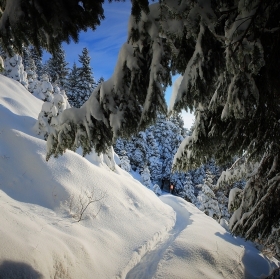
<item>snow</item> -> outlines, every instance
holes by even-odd
[[[159,198],[130,175],[115,165],[114,172],[106,164],[103,155],[98,156],[94,153],[85,158],[69,150],[63,156],[56,159],[52,158],[46,163],[46,142],[37,137],[33,129],[42,106],[42,101],[36,98],[16,81],[0,75],[0,206],[1,210],[0,221],[0,278],[84,278],[114,279],[130,278],[260,278],[270,273],[279,263],[275,260],[266,259],[251,243],[232,236],[214,220],[204,214],[191,204],[180,198],[167,194]],[[79,223],[72,217],[80,203],[92,197],[100,200],[90,204]],[[72,200],[76,204],[70,207]]]
[[[4,67],[4,62],[1,56],[0,57],[0,69],[3,69]]]
[[[169,112],[171,112],[173,110],[178,91],[182,81],[183,80],[183,76],[179,76],[175,81],[172,88],[172,93],[169,106]]]

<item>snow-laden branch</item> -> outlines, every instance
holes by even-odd
[[[83,149],[85,154],[89,152],[93,148],[98,152],[106,152],[110,147],[115,139],[119,136],[127,137],[136,132],[155,119],[158,111],[164,112],[167,110],[163,91],[171,79],[170,72],[166,68],[168,65],[168,55],[165,54],[167,46],[159,36],[159,26],[156,19],[159,17],[158,3],[151,6],[151,13],[147,15],[143,12],[141,21],[137,22],[131,16],[130,23],[130,32],[128,38],[128,43],[124,44],[120,51],[114,73],[112,77],[97,87],[88,100],[80,109],[76,109],[72,108],[63,112],[59,117],[58,123],[60,124],[55,131],[49,135],[48,141],[47,160],[52,154],[55,156],[64,152],[67,148],[75,150],[80,145]],[[139,30],[141,35],[135,38],[134,30]]]

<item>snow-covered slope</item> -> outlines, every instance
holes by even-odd
[[[102,159],[93,154],[88,160],[73,152],[67,151],[65,155],[57,159],[51,158],[49,162],[45,161],[46,149],[45,142],[35,135],[33,128],[43,103],[34,97],[19,83],[0,75],[0,247],[0,278],[70,278],[97,279],[118,278],[226,278],[257,278],[263,274],[268,274],[276,265],[259,254],[253,245],[231,236],[217,223],[183,200],[169,195],[159,198],[152,192],[119,168],[114,171],[102,164]],[[81,211],[80,204],[86,205],[90,198],[102,200],[91,203],[85,211],[81,222],[76,222],[72,215]]]

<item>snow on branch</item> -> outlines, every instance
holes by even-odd
[[[93,147],[98,153],[106,152],[118,136],[128,137],[133,133],[137,132],[139,128],[143,128],[156,119],[157,112],[166,112],[167,108],[165,103],[163,91],[171,79],[168,67],[168,59],[166,53],[167,46],[159,36],[159,27],[156,19],[160,16],[157,8],[159,4],[154,4],[149,14],[142,13],[141,21],[137,22],[131,16],[130,23],[131,30],[128,36],[128,43],[124,44],[120,51],[114,73],[112,77],[98,86],[84,105],[79,109],[72,108],[63,112],[59,117],[58,121],[59,125],[55,131],[49,135],[47,151],[47,161],[51,155],[57,156],[62,153],[67,149],[74,150],[81,145],[86,155]],[[136,29],[142,35],[136,39],[133,33]]]

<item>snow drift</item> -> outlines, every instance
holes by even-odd
[[[182,199],[167,195],[160,198],[117,166],[115,171],[110,170],[97,155],[93,154],[87,159],[74,152],[67,151],[64,156],[46,161],[46,142],[37,137],[33,128],[43,103],[31,94],[17,82],[0,75],[0,206],[1,210],[0,221],[0,278],[97,278],[102,279],[115,278],[259,278],[269,274],[279,263],[266,259],[252,244],[231,236],[216,222]],[[82,215],[82,219],[79,223],[75,217],[88,202],[91,197],[94,202],[90,203]]]

